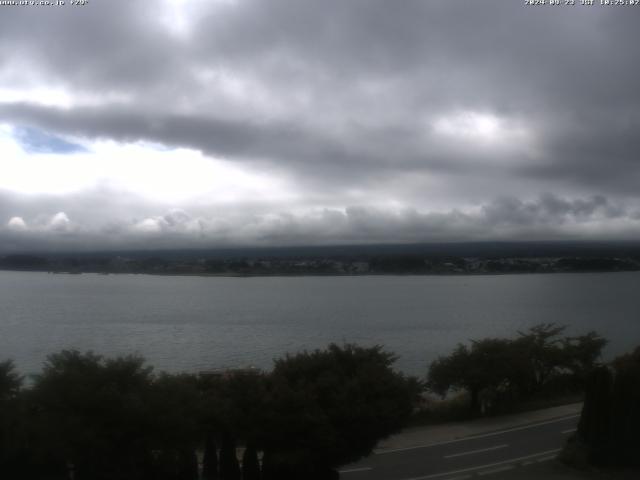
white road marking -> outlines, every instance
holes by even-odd
[[[352,473],[359,472],[368,471],[372,470],[372,467],[361,467],[357,468],[343,470],[339,470],[339,473],[343,474],[348,473]]]
[[[569,429],[561,431],[561,434],[567,434],[572,433],[578,430],[576,429],[578,428],[572,428],[574,429]]]
[[[537,459],[536,462],[540,463],[552,460],[553,460],[557,457],[554,455],[549,455],[551,456],[547,456]]]
[[[511,432],[523,430],[549,424],[556,423],[579,417],[579,413],[574,415],[568,416],[547,421],[521,426],[484,434],[473,435],[462,438],[441,442],[393,449],[375,452],[375,455],[379,455],[399,452],[425,448],[471,440],[489,437]]]
[[[477,473],[481,476],[498,473],[504,471],[510,470],[516,467],[513,466],[515,465],[505,465],[507,466],[503,466],[483,471]]]
[[[508,444],[501,444],[503,445],[499,445],[470,451],[453,454],[444,456],[445,459],[453,458],[462,456],[491,451],[508,447]]]
[[[525,456],[514,458],[508,460],[477,466],[451,471],[433,474],[424,476],[407,478],[402,480],[425,480],[453,475],[481,470],[508,464],[515,463],[537,457],[558,453],[562,449],[555,449]]]

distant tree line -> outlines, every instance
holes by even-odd
[[[555,395],[564,392],[582,392],[588,374],[596,367],[606,340],[593,331],[579,336],[561,336],[567,327],[544,323],[532,327],[515,338],[489,338],[471,341],[470,345],[459,344],[450,355],[440,357],[431,363],[428,373],[427,386],[429,390],[443,396],[456,391],[463,391],[468,394],[470,413],[477,415],[500,406],[511,405],[544,393]]]
[[[174,256],[158,252],[153,255],[134,255],[130,257],[115,254],[57,255],[40,256],[28,254],[17,254],[0,256],[0,269],[32,271],[43,271],[73,273],[127,273],[217,275],[353,275],[367,274],[394,275],[400,274],[421,275],[437,274],[526,273],[640,271],[640,256],[571,256],[553,257],[529,255],[524,257],[498,256],[465,257],[446,255],[393,254],[375,255],[328,255],[288,256],[218,257]]]
[[[155,374],[142,358],[135,356],[106,358],[90,353],[64,351],[49,356],[42,370],[27,387],[11,361],[0,362],[0,477],[30,480],[215,480],[273,480],[338,478],[337,467],[368,455],[379,440],[401,429],[410,417],[419,394],[419,382],[394,371],[392,367],[396,357],[379,347],[364,348],[353,345],[331,345],[327,348],[277,359],[270,373],[241,372],[221,374]]]

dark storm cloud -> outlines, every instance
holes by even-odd
[[[88,8],[3,8],[0,23],[5,47],[13,53],[0,58],[5,67],[16,60],[20,69],[8,72],[15,81],[30,82],[44,75],[51,84],[63,83],[76,88],[106,91],[134,85],[144,88],[152,77],[160,79],[180,62],[174,55],[179,49],[175,46],[167,45],[167,37],[157,20],[156,10],[143,2],[118,0],[97,0]]]
[[[89,8],[4,8],[0,20],[3,49],[0,55],[0,83],[25,88],[46,86],[65,90],[72,99],[67,106],[27,99],[0,103],[0,122],[35,127],[54,135],[127,142],[148,141],[171,147],[189,147],[242,165],[288,175],[306,190],[308,202],[327,209],[327,217],[273,212],[273,224],[238,205],[226,226],[220,218],[212,228],[207,214],[195,214],[185,231],[195,235],[197,219],[203,220],[202,229],[223,239],[234,228],[251,238],[272,242],[323,237],[321,229],[331,232],[326,241],[359,240],[372,237],[394,241],[520,235],[536,228],[536,235],[565,236],[565,226],[589,223],[604,231],[604,223],[631,221],[638,206],[640,132],[640,63],[637,56],[639,8],[625,7],[525,7],[523,2],[408,0],[395,4],[380,0],[323,1],[275,0],[184,2],[180,10],[167,11],[140,1],[94,1]],[[126,226],[150,218],[143,227],[170,235],[172,222],[162,222],[163,213],[146,206],[126,217]],[[391,214],[372,205],[396,199],[402,208]],[[101,214],[123,222],[121,208],[104,207]],[[355,208],[347,192],[365,192]],[[465,115],[479,115],[468,126]]]
[[[80,136],[101,139],[113,139],[126,142],[151,141],[173,146],[192,147],[213,155],[229,156],[240,159],[265,157],[276,158],[285,163],[325,158],[329,161],[344,161],[349,152],[331,139],[316,138],[300,125],[274,122],[267,125],[256,121],[240,121],[231,119],[208,117],[197,114],[190,115],[161,112],[147,112],[131,109],[103,110],[96,108],[75,109],[71,115],[67,109],[50,108],[20,104],[0,106],[0,119],[22,121]]]
[[[522,173],[544,181],[551,181],[558,177],[567,179],[577,184],[600,191],[616,192],[626,194],[635,194],[640,176],[640,137],[637,133],[640,129],[640,111],[629,112],[627,106],[616,111],[604,111],[596,115],[574,115],[569,126],[559,127],[547,136],[549,155],[538,163],[525,166]]]
[[[400,169],[405,172],[413,170],[450,171],[495,170],[495,165],[478,163],[462,165],[456,158],[461,153],[443,151],[435,144],[432,152],[421,151],[414,138],[418,135],[413,126],[383,128],[375,126],[352,125],[346,138],[344,133],[324,132],[299,122],[274,120],[267,123],[256,119],[240,120],[207,116],[200,114],[178,114],[121,108],[104,110],[96,107],[78,108],[73,110],[14,103],[10,105],[0,105],[0,121],[13,121],[32,124],[48,130],[86,138],[107,140],[112,139],[125,142],[150,141],[170,146],[195,148],[213,156],[219,156],[242,162],[250,161],[268,163],[274,168],[300,175],[321,175],[317,180],[339,182],[348,180],[345,174],[352,172],[362,179]],[[25,135],[20,135],[19,140],[28,143]],[[50,138],[56,137],[42,133]],[[325,188],[332,187],[325,183]]]
[[[608,199],[602,196],[596,196],[585,199],[574,199],[570,200],[558,197],[547,193],[534,202],[524,202],[514,197],[505,197],[497,199],[487,205],[483,206],[483,212],[486,220],[491,226],[504,225],[557,225],[573,220],[589,220],[595,217],[609,219],[622,217],[626,215],[624,208],[610,203]]]

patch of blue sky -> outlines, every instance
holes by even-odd
[[[68,141],[62,138],[36,128],[22,126],[13,128],[13,137],[20,145],[24,151],[31,154],[36,153],[70,154],[87,152],[87,149],[82,145]]]

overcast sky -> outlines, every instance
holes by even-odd
[[[0,6],[0,249],[191,247],[487,240],[636,239],[640,230],[640,6],[524,6],[524,0],[477,1],[401,0],[90,0],[87,6]]]

